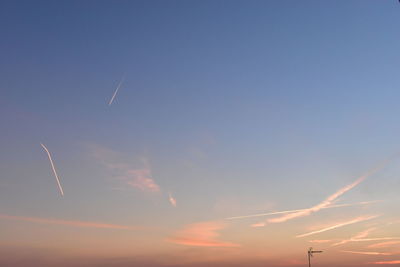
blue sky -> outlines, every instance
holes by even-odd
[[[143,256],[155,257],[164,253],[182,256],[182,251],[171,245],[168,238],[176,233],[207,228],[222,231],[221,238],[241,245],[240,261],[254,256],[254,252],[272,244],[254,233],[246,221],[233,226],[213,222],[227,216],[312,207],[380,162],[399,152],[399,79],[398,70],[400,39],[398,27],[400,7],[398,1],[346,1],[16,1],[1,1],[0,6],[1,59],[0,64],[0,122],[2,126],[0,142],[0,214],[61,220],[106,222],[121,225],[144,225],[162,229],[151,234],[141,233],[153,245],[143,245]],[[358,209],[329,211],[332,220],[361,213],[383,214],[381,226],[397,218],[398,159],[343,196],[342,203],[381,200],[387,201],[369,210]],[[27,228],[25,237],[16,230],[15,221],[3,217],[0,223],[7,235],[0,243],[2,247],[11,248],[15,245],[27,250],[54,247],[54,239],[46,239],[39,245],[33,241],[38,236],[51,234],[45,226],[39,231],[34,222]],[[293,224],[265,227],[265,234],[301,232],[325,218],[314,215]],[[46,155],[39,143],[45,143],[52,153],[66,196],[60,197]],[[201,264],[203,257],[219,263],[215,251],[195,251],[192,262]],[[109,257],[137,257],[135,253],[121,249],[119,254],[110,250]],[[63,237],[79,234],[55,228],[50,236]],[[292,263],[282,262],[275,258],[266,258],[273,263],[294,266],[299,256],[294,253]],[[125,77],[112,106],[108,103],[121,78]],[[79,232],[88,244],[98,239],[86,232]],[[354,262],[363,266],[375,259],[353,258]],[[292,244],[291,236],[283,236],[281,246]],[[169,193],[177,200],[176,208],[168,202]],[[63,239],[58,245],[62,250],[70,243]],[[133,234],[127,242],[140,243]],[[120,237],[117,233],[112,239],[118,244]],[[71,252],[68,257],[75,259],[78,255]],[[147,186],[154,181],[153,191]],[[293,243],[303,248],[310,245]],[[16,219],[17,223],[26,224],[23,220]]]

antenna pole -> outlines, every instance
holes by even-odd
[[[321,253],[324,251],[318,251],[314,250],[311,248],[309,248],[308,253],[308,259],[309,267],[311,267],[311,258],[313,255],[311,254],[316,253]]]

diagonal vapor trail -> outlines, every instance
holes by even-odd
[[[310,210],[307,207],[306,209],[302,209],[290,210],[273,212],[256,214],[240,216],[230,217],[224,219],[229,220],[244,219],[246,218],[259,217],[275,215],[282,214],[293,213]],[[348,207],[355,206],[372,204],[374,203],[381,202],[380,200],[378,201],[368,201],[355,203],[345,204],[338,204],[325,207],[321,208],[323,209],[326,209],[344,207]]]
[[[349,221],[341,223],[328,227],[322,229],[307,233],[295,236],[298,238],[303,237],[304,237],[320,233],[324,232],[338,228],[349,225],[373,219],[379,217],[379,215],[374,215],[372,216],[367,216],[359,217]]]
[[[374,174],[380,170],[384,167],[396,157],[398,157],[397,153],[396,155],[390,158],[385,160],[373,168],[368,171],[363,175],[359,177],[352,183],[340,189],[333,194],[329,196],[324,200],[318,204],[308,209],[292,213],[287,214],[280,217],[274,218],[268,220],[269,223],[279,223],[288,221],[295,218],[307,216],[320,210],[330,206],[336,201],[336,199],[352,189],[361,183],[370,176]]]
[[[333,244],[330,246],[336,246],[346,244],[350,242],[353,242],[360,239],[364,239],[367,238],[372,231],[376,230],[376,228],[374,227],[367,229],[359,233],[354,236],[353,236],[348,239],[340,240],[342,241]]]
[[[113,103],[114,99],[116,96],[125,78],[125,75],[124,75],[118,85],[108,104],[109,106]]]
[[[51,155],[49,151],[45,145],[41,143],[41,145],[47,154],[52,168],[54,174],[58,185],[58,187],[62,196],[64,195],[64,193],[61,185],[59,179],[58,175],[56,171],[55,166],[52,159]]]

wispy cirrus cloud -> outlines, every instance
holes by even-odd
[[[188,225],[183,229],[179,231],[172,237],[166,240],[172,243],[189,246],[210,247],[238,247],[241,245],[237,244],[218,240],[219,235],[218,231],[224,229],[226,226],[225,222],[212,221],[208,222],[204,222],[192,224]]]
[[[374,215],[372,216],[364,216],[358,217],[354,219],[344,222],[338,223],[328,227],[318,230],[296,236],[297,238],[304,237],[320,233],[328,231],[339,228],[345,226],[361,222],[373,219],[379,217],[379,215]]]
[[[279,223],[288,221],[295,218],[307,216],[320,210],[326,208],[330,206],[334,203],[337,198],[341,196],[355,187],[365,180],[367,178],[383,168],[391,159],[388,159],[383,162],[363,175],[359,177],[352,183],[347,185],[328,197],[320,203],[310,208],[297,211],[297,212],[286,214],[280,217],[274,218],[268,220],[269,223]]]
[[[29,217],[19,216],[15,216],[4,214],[0,214],[0,219],[13,220],[28,222],[46,224],[50,224],[63,225],[75,227],[79,227],[100,228],[114,229],[135,230],[143,230],[144,228],[143,227],[129,226],[113,224],[104,223],[96,222],[78,221],[74,220],[64,220],[47,218]]]
[[[113,172],[115,178],[119,181],[130,187],[138,189],[144,192],[156,193],[161,191],[160,187],[153,178],[151,168],[148,159],[143,157],[135,160],[126,160],[124,156],[119,153],[101,146],[99,145],[91,145],[91,151],[92,155],[98,160],[107,168]]]
[[[177,202],[175,198],[173,197],[171,193],[168,193],[168,198],[171,205],[175,207],[177,206]]]
[[[141,191],[148,192],[159,192],[161,188],[157,185],[152,177],[151,170],[148,166],[144,168],[140,169],[132,169],[126,170],[126,172],[128,176],[126,179],[127,184],[133,187],[140,189]]]

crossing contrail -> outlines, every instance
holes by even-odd
[[[396,155],[382,162],[378,165],[363,175],[359,177],[352,183],[340,189],[332,195],[328,196],[325,200],[314,206],[308,209],[303,210],[296,212],[284,215],[276,218],[272,218],[267,221],[270,223],[279,223],[288,221],[295,218],[307,216],[320,210],[326,208],[330,206],[335,202],[337,198],[349,191],[361,183],[370,176],[374,174],[380,170],[384,167],[398,155]]]
[[[44,144],[41,143],[41,145],[46,152],[48,156],[51,166],[57,182],[61,195],[63,196],[64,194],[62,187],[60,183],[58,175],[56,171],[55,166],[52,159],[51,155],[49,151]]]
[[[290,210],[273,212],[256,214],[250,215],[239,216],[224,218],[227,220],[231,220],[248,218],[257,217],[267,216],[274,215],[292,213],[294,213],[308,210],[308,208],[306,209],[302,209]],[[379,202],[381,201],[367,201],[363,202],[354,203],[346,204],[338,204],[325,207],[321,208],[323,209],[326,209],[344,207],[348,207],[352,206],[365,205]]]
[[[372,216],[365,216],[359,217],[349,221],[344,222],[318,230],[311,232],[295,236],[298,238],[303,237],[304,237],[320,233],[335,229],[341,227],[369,220],[379,217],[379,215],[374,215]]]
[[[123,76],[116,89],[114,92],[114,94],[113,94],[111,99],[110,100],[108,104],[109,106],[113,103],[114,99],[116,96],[119,90],[119,89],[123,82],[125,77]]]

